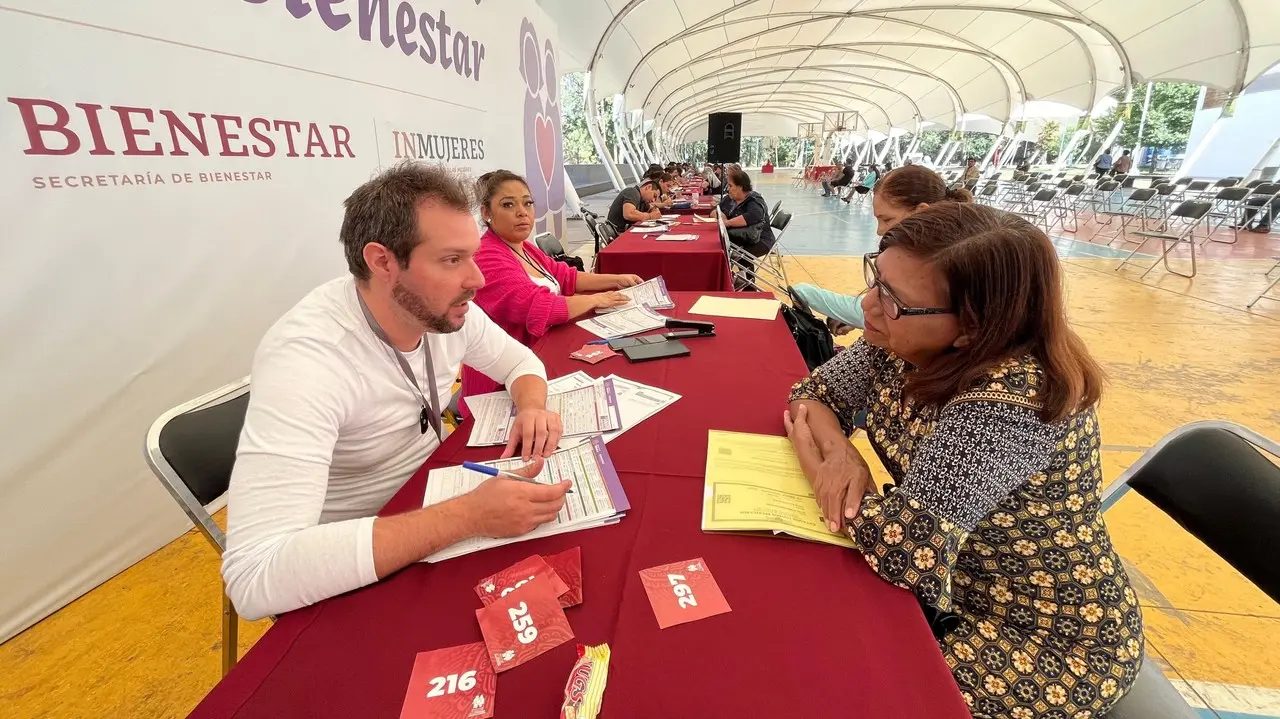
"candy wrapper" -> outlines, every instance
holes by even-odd
[[[560,719],[596,719],[599,713],[607,678],[610,647],[606,644],[595,646],[577,645],[579,658],[573,667],[565,688],[565,698],[560,715]]]

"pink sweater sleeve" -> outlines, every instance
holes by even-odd
[[[568,307],[564,297],[554,294],[548,288],[535,284],[517,258],[501,240],[485,238],[474,259],[485,277],[485,285],[477,292],[476,302],[491,318],[504,327],[523,326],[531,336],[541,337],[554,325],[566,322],[569,318]],[[571,277],[575,285],[577,277]],[[532,251],[529,256],[536,258]]]

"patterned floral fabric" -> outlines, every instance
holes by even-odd
[[[883,494],[867,493],[859,515],[845,527],[872,569],[888,581],[913,592],[933,624],[947,662],[975,719],[1094,719],[1112,706],[1134,681],[1143,657],[1142,620],[1136,597],[1098,513],[1102,480],[1098,421],[1092,408],[1051,424],[1040,421],[1038,392],[1044,373],[1033,356],[1009,360],[941,407],[923,407],[904,397],[906,362],[861,340],[793,387],[791,400],[815,400],[832,409],[848,434],[856,412],[867,410],[866,428],[871,444],[895,483]]]

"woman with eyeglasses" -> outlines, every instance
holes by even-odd
[[[882,236],[901,220],[940,202],[972,202],[972,194],[963,188],[949,189],[942,177],[932,170],[918,165],[907,165],[887,173],[875,184],[872,207],[877,223],[876,234]],[[849,295],[824,289],[812,284],[802,283],[792,286],[797,295],[814,310],[828,318],[828,326],[835,335],[842,335],[863,327],[862,295]]]
[[[1018,216],[974,204],[942,203],[907,218],[885,232],[880,251],[866,256],[865,335],[794,387],[783,422],[831,530],[848,534],[869,566],[885,580],[912,592],[920,603],[974,717],[1033,719],[1100,717],[1130,688],[1143,661],[1142,617],[1136,597],[1099,513],[1101,480],[1099,424],[1095,410],[1103,384],[1102,371],[1067,322],[1056,252],[1045,234]],[[867,439],[894,482],[879,494],[865,460],[849,441],[855,415],[865,410]]]

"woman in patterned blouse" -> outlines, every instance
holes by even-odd
[[[1058,261],[1047,236],[1020,217],[979,205],[943,203],[906,219],[886,233],[879,252],[866,255],[865,336],[795,386],[784,423],[832,531],[843,525],[871,568],[886,580],[915,593],[974,718],[1093,719],[1109,709],[1132,684],[1143,658],[1142,620],[1136,598],[1098,512],[1101,481],[1099,428],[1095,410],[1102,386],[1102,373],[1066,320]],[[868,438],[895,483],[878,494],[866,463],[849,441],[855,415],[865,409]]]

